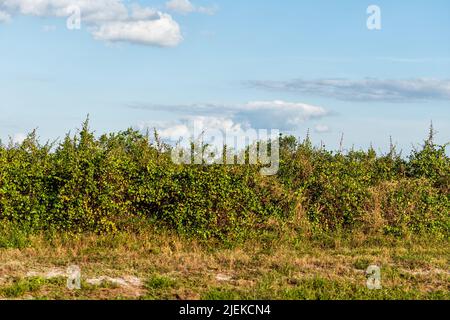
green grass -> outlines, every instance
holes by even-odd
[[[12,284],[6,286],[0,289],[0,294],[8,298],[18,298],[28,293],[32,293],[37,291],[48,282],[44,279],[39,277],[31,277],[33,278],[21,279],[15,279]]]
[[[149,290],[157,290],[169,288],[173,287],[176,283],[176,281],[168,277],[158,275],[154,275],[149,278],[146,283],[146,288]]]
[[[354,267],[359,270],[366,270],[368,268],[371,263],[371,261],[369,259],[365,258],[358,258],[353,264]]]
[[[29,238],[30,238],[30,234],[19,225],[14,224],[7,221],[0,221],[0,248],[16,248],[21,249],[29,246],[31,242]]]
[[[147,292],[145,299],[166,299],[170,298],[170,293],[171,289],[177,287],[177,282],[176,280],[166,276],[156,275],[151,275],[145,283],[145,288]]]
[[[336,280],[332,280],[320,277],[315,277],[310,279],[303,279],[295,281],[295,285],[281,284],[274,282],[263,281],[253,290],[247,290],[244,288],[235,289],[220,287],[215,287],[210,289],[202,295],[202,300],[309,300],[417,300],[421,299],[434,300],[450,300],[450,292],[442,290],[432,290],[428,292],[400,287],[384,288],[377,290],[368,289],[363,283],[357,284],[348,281]]]
[[[241,244],[228,245],[220,242],[205,242],[171,233],[156,232],[153,228],[141,229],[139,233],[122,232],[115,235],[99,235],[87,233],[82,236],[55,235],[51,238],[44,235],[28,236],[26,248],[0,248],[0,299],[133,299],[170,300],[175,299],[190,300],[205,299],[209,300],[238,299],[250,300],[297,299],[450,299],[449,290],[450,277],[448,271],[450,252],[448,241],[429,238],[415,238],[399,239],[394,237],[380,236],[373,237],[363,234],[331,234],[317,238],[309,238],[294,232],[287,226],[274,232],[272,237],[252,238]],[[56,269],[62,272],[72,263],[80,266],[82,273],[82,290],[68,290],[65,277],[46,279],[48,272]],[[381,269],[382,290],[367,290],[365,271],[369,265],[378,265]],[[88,284],[87,280],[102,277],[124,279],[128,277],[138,277],[142,285],[123,286],[114,282],[105,281],[97,285]],[[38,272],[40,277],[27,278],[28,271]]]

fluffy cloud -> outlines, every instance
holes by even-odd
[[[290,81],[252,81],[248,83],[254,87],[271,90],[296,92],[301,94],[322,96],[346,101],[389,102],[405,102],[420,101],[443,100],[450,100],[450,80],[425,79],[393,80],[365,79],[361,80],[337,79],[332,79],[306,80],[299,79]]]
[[[31,15],[41,17],[64,17],[68,16],[74,7],[79,8],[81,12],[83,20],[97,23],[103,21],[127,19],[129,15],[128,12],[128,8],[123,4],[122,0],[98,0],[94,1],[90,0],[1,0],[0,5],[4,10],[14,14]]]
[[[278,131],[268,130],[259,131],[244,124],[234,122],[232,119],[222,117],[202,116],[195,116],[191,117],[183,118],[178,121],[153,123],[143,123],[138,127],[142,130],[155,129],[160,137],[167,143],[187,148],[191,147],[191,142],[195,142],[197,146],[204,145],[208,145],[207,154],[210,155],[221,155],[225,143],[228,148],[236,151],[241,150],[259,140],[278,136]]]
[[[183,14],[187,14],[195,12],[211,15],[215,14],[217,10],[217,7],[208,7],[196,6],[193,4],[188,0],[172,0],[166,3],[167,10],[168,9],[175,12]]]
[[[247,124],[237,123],[232,120],[232,119],[224,117],[206,116],[187,116],[176,121],[160,122],[144,122],[139,124],[139,129],[143,130],[149,128],[156,129],[160,137],[166,140],[173,141],[177,141],[181,139],[185,142],[189,140],[193,134],[197,135],[195,138],[198,138],[198,135],[202,135],[208,136],[211,132],[216,131],[225,132],[237,135],[244,135],[246,130],[251,129]]]
[[[273,128],[283,130],[296,130],[304,121],[315,118],[320,118],[325,116],[329,113],[324,108],[317,106],[301,103],[288,102],[279,100],[273,101],[256,101],[250,102],[240,107],[236,108],[233,119],[240,122],[244,121],[249,123],[256,128]]]
[[[289,102],[278,100],[273,101],[255,101],[237,105],[200,104],[190,105],[177,105],[173,106],[163,105],[155,105],[137,104],[129,105],[130,108],[139,109],[164,111],[179,114],[183,116],[205,117],[212,118],[221,118],[230,120],[225,124],[235,123],[242,127],[250,127],[260,129],[296,130],[305,120],[321,118],[328,115],[328,111],[322,107],[301,103]]]
[[[126,5],[123,0],[6,0],[0,0],[0,22],[2,18],[2,12],[8,16],[23,15],[27,15],[41,17],[48,17],[67,18],[79,9],[82,24],[86,24],[89,28],[88,29],[93,35],[95,39],[109,41],[119,41],[158,46],[175,46],[182,41],[182,37],[180,28],[177,22],[173,20],[170,15],[157,11],[149,7],[143,7],[137,4]]]
[[[158,13],[159,18],[154,20],[129,21],[125,22],[121,21],[115,22],[109,22],[101,25],[97,30],[93,31],[93,35],[95,39],[109,41],[113,42],[118,41],[127,41],[149,45],[163,46],[165,47],[176,46],[182,39],[180,29],[177,23],[172,19],[170,15]]]
[[[186,148],[193,139],[197,141],[200,139],[214,149],[221,150],[224,142],[225,134],[227,139],[235,137],[240,137],[232,143],[233,148],[240,150],[250,143],[262,138],[258,134],[260,129],[269,134],[273,134],[273,130],[284,131],[295,131],[305,120],[321,118],[329,114],[324,108],[307,104],[276,100],[274,101],[255,101],[233,106],[209,104],[183,105],[170,106],[166,105],[149,105],[135,104],[128,107],[143,110],[164,111],[178,114],[179,120],[164,122],[144,122],[139,125],[140,130],[156,129],[160,137],[164,140],[171,143],[179,143]],[[323,130],[324,126],[318,128]]]
[[[158,12],[152,8],[148,7],[143,7],[137,4],[133,4],[131,7],[131,15],[132,19],[137,20],[142,20],[147,19],[154,18],[158,16]]]

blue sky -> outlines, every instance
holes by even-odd
[[[0,110],[0,137],[4,140],[11,136],[17,140],[35,127],[42,139],[55,139],[78,127],[85,117],[90,113],[91,125],[99,133],[135,128],[157,127],[169,136],[180,131],[188,119],[200,119],[209,125],[226,123],[231,127],[281,129],[302,137],[309,128],[314,142],[323,141],[329,148],[336,148],[343,132],[345,147],[367,147],[372,143],[376,149],[387,150],[390,135],[406,153],[425,138],[431,120],[438,132],[437,140],[441,143],[450,142],[450,4],[449,0],[421,1],[324,1],[257,1],[253,0],[237,1],[203,0],[141,1],[97,0],[95,6],[85,0],[43,0],[40,6],[33,0],[0,0]],[[366,11],[369,5],[377,5],[381,11],[381,30],[369,30],[365,24],[369,16]],[[81,8],[81,30],[68,30],[66,26],[70,5]]]

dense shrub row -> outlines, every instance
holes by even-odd
[[[93,231],[103,233],[127,228],[136,221],[146,221],[174,229],[178,232],[202,237],[235,238],[266,227],[271,220],[286,221],[301,213],[310,225],[323,230],[360,229],[369,232],[385,232],[401,235],[408,233],[432,233],[445,237],[449,236],[450,182],[450,160],[445,151],[445,147],[434,145],[431,134],[421,150],[414,150],[408,158],[403,158],[392,149],[389,154],[378,156],[374,150],[342,152],[333,152],[311,146],[309,139],[299,141],[292,137],[280,137],[281,155],[280,171],[276,177],[261,177],[258,166],[186,165],[173,164],[170,157],[170,147],[159,140],[132,130],[97,138],[89,131],[87,121],[77,135],[68,135],[58,145],[40,144],[34,132],[21,144],[0,145],[0,221],[7,221],[31,230],[46,230],[51,229],[75,232]]]

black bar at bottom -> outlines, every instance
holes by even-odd
[[[83,319],[89,319],[96,315],[102,319],[108,318],[129,320],[140,319],[265,319],[319,319],[325,316],[364,319],[368,317],[376,317],[382,320],[386,316],[400,315],[404,317],[410,315],[418,316],[423,315],[429,318],[436,314],[445,315],[449,309],[449,301],[0,301],[0,311],[2,315],[11,314],[15,318],[23,313],[29,313],[30,318],[40,317],[64,319],[68,316]]]

